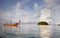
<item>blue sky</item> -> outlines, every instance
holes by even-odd
[[[20,3],[22,3],[21,8],[23,8],[27,7],[32,9],[34,5],[34,3],[38,3],[36,4],[41,5],[43,1],[41,0],[0,0],[0,3],[1,7],[0,8],[3,10],[7,10],[14,6],[15,5],[19,2]]]
[[[23,22],[37,22],[39,20],[41,11],[45,9],[46,8],[50,9],[51,13],[51,17],[55,23],[57,20],[57,23],[60,23],[59,18],[60,20],[60,14],[59,16],[60,12],[60,2],[59,4],[60,0],[0,0],[0,20],[21,20]]]

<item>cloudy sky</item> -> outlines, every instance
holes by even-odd
[[[60,0],[0,0],[0,18],[1,22],[3,20],[21,20],[21,22],[37,22],[39,20],[41,11],[44,10],[46,9],[44,8],[49,8],[45,10],[47,10],[50,9],[51,13],[51,15],[50,15],[53,21],[57,23],[60,23]],[[44,15],[43,14],[43,16],[44,16]]]

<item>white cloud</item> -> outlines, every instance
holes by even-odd
[[[55,23],[60,23],[60,5],[58,5],[54,7],[53,10],[53,18],[56,18],[54,19]]]
[[[37,3],[34,3],[34,9],[35,11],[38,10],[39,7]]]
[[[36,13],[32,15],[35,17],[36,17],[41,14]]]
[[[43,19],[51,17],[51,13],[52,13],[50,9],[49,8],[46,8],[42,9],[40,13],[42,14],[40,15]]]
[[[50,24],[51,23],[52,25],[53,21],[51,17],[53,16],[51,16],[52,10],[49,8],[44,8],[42,9],[41,9],[40,13],[40,17],[38,21],[38,22],[43,21],[48,22]]]
[[[44,14],[42,16],[43,18],[46,18],[44,16],[46,16],[48,18],[47,16],[50,16],[51,9],[50,8],[52,8],[53,10],[55,9],[56,10],[56,12],[60,12],[60,5],[57,6],[53,6],[54,7],[54,9],[52,7],[49,7],[49,5],[46,5],[44,9],[43,5],[39,7],[37,3],[34,3],[34,10],[36,11],[34,13],[32,11],[29,11],[25,9],[20,9],[21,8],[21,5],[22,3],[19,3],[19,2],[16,4],[16,6],[12,7],[13,8],[12,11],[4,11],[4,12],[2,11],[2,13],[0,13],[0,19],[1,17],[4,17],[4,19],[6,19],[6,20],[21,20],[22,22],[36,22],[39,18],[38,18],[39,16],[38,15],[40,15],[40,13]],[[58,14],[56,14],[57,16],[55,16],[59,18],[59,15]],[[52,6],[52,5],[50,4]],[[48,15],[46,16],[46,15]],[[43,8],[43,9],[42,8]],[[48,9],[49,8],[49,9]],[[1,12],[1,11],[0,12]],[[40,12],[41,11],[41,12]],[[39,12],[40,12],[40,13]],[[49,12],[49,13],[48,12]]]
[[[25,3],[31,0],[22,0],[21,4],[22,3]]]
[[[35,22],[36,21],[35,16],[37,16],[38,15],[38,13],[34,13],[34,14],[32,14],[32,11],[29,11],[25,9],[20,9],[21,6],[21,3],[17,3],[16,6],[13,7],[12,11],[5,11],[5,14],[4,13],[2,13],[2,15],[1,16],[3,16],[4,18],[2,18],[7,20],[16,20],[16,21],[21,20],[22,22]],[[3,11],[2,12],[3,12]]]
[[[21,3],[17,3],[15,8],[17,12],[18,10],[19,12],[19,9],[21,5]]]
[[[21,19],[23,20],[21,21],[26,22],[30,22],[31,17],[29,20],[28,16],[26,19],[26,17]]]
[[[58,5],[54,7],[54,10],[60,11],[60,5]]]
[[[59,0],[44,0],[45,3],[49,4],[53,4],[57,2]]]
[[[50,12],[47,10],[51,9],[50,10],[52,16],[50,17],[53,19],[54,23],[58,23],[59,22],[60,24],[59,19],[60,21],[60,9],[59,0],[43,0],[44,4],[39,7],[40,8],[42,9],[40,11],[42,11],[42,14],[43,14],[41,18],[38,19],[45,18],[46,18],[49,14],[48,12]],[[46,10],[47,9],[45,8],[49,8],[49,9]],[[45,10],[46,11],[44,11],[44,8]],[[45,12],[46,12],[47,13],[43,13]],[[46,17],[44,17],[45,15]],[[40,13],[41,13],[41,12],[40,12]],[[46,16],[46,15],[47,15],[47,16]]]
[[[35,16],[37,16],[39,14],[37,13],[32,14],[32,12],[24,9],[19,9],[19,8],[21,4],[17,3],[16,9],[19,11],[16,11],[16,15],[18,18],[16,19],[21,19],[23,23],[24,22],[34,22],[36,21]],[[35,4],[35,5],[36,9],[38,6],[36,6],[38,4]],[[34,20],[35,21],[33,21],[33,20]]]

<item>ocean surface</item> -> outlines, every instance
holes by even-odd
[[[20,27],[3,27],[2,32],[0,34],[0,38],[60,38],[60,26],[54,25],[42,26],[40,26],[36,24],[22,24],[20,25],[18,26]]]

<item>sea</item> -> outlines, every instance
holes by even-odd
[[[43,25],[39,25],[32,23],[34,24],[22,24],[18,26],[20,27],[4,27],[4,29],[0,30],[0,38],[60,38],[60,26],[56,25],[45,25],[41,26]],[[1,33],[1,31],[2,31],[2,32]]]

